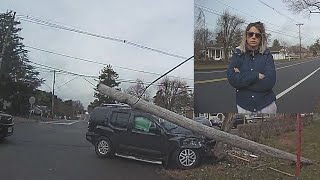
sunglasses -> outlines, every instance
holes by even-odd
[[[260,33],[251,32],[247,32],[248,37],[253,37],[255,35],[256,38],[261,38],[262,34]]]

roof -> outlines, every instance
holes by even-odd
[[[272,52],[280,52],[283,48],[284,50],[284,46],[279,46],[275,47],[269,47],[269,50]]]

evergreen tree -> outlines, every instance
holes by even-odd
[[[98,90],[98,85],[101,83],[110,87],[118,87],[120,83],[121,82],[117,82],[117,80],[119,77],[119,75],[115,72],[110,64],[109,64],[101,70],[99,78],[99,82],[96,88],[95,87],[96,93],[95,91],[94,96],[96,99],[92,102],[91,102],[88,108],[92,109],[93,108],[101,105],[102,104],[112,104],[116,103],[115,100],[110,97],[100,93]]]
[[[30,105],[28,101],[29,97],[35,93],[36,88],[42,84],[43,80],[38,77],[39,74],[32,65],[29,64],[30,62],[27,55],[28,51],[24,49],[25,47],[22,42],[23,38],[19,36],[19,33],[22,29],[17,26],[21,23],[16,21],[12,12],[12,11],[0,14],[0,54],[1,62],[0,69],[0,109],[3,109],[3,102],[10,102],[11,106],[5,109],[10,113],[15,114],[27,114]]]

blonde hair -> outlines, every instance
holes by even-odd
[[[261,41],[259,45],[259,53],[264,53],[264,52],[267,48],[267,38],[265,30],[264,24],[259,21],[260,22],[256,22],[248,24],[247,28],[246,29],[243,33],[243,34],[241,42],[239,49],[241,50],[241,52],[245,53],[247,48],[247,33],[251,27],[255,27],[260,31],[261,35]]]

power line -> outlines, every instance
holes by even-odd
[[[96,61],[88,59],[86,59],[69,55],[68,55],[61,53],[56,52],[49,50],[47,50],[39,48],[26,45],[25,46],[25,47],[39,51],[43,52],[60,56],[64,57],[81,61],[91,63],[102,65],[106,66],[110,64],[103,63]],[[142,73],[154,75],[162,75],[159,73],[151,72],[140,70],[129,68],[119,66],[113,66],[118,68],[131,71]],[[182,78],[182,79],[191,80],[193,81],[193,79],[186,78]],[[170,77],[177,78],[179,77],[174,76],[170,76]]]
[[[80,76],[75,76],[74,78],[61,85],[56,88],[59,89],[63,86],[71,82],[79,77]]]
[[[55,70],[56,72],[56,74],[69,75],[78,76],[84,78],[84,77],[93,79],[97,79],[99,78],[98,76],[86,75],[81,74],[68,71],[57,68],[42,64],[38,63],[37,63],[30,61],[30,63],[35,64],[37,65],[33,65],[37,68],[49,70]],[[131,80],[119,79],[118,82],[125,83],[127,83],[136,84],[136,80]],[[154,86],[159,86],[162,84],[157,84]],[[146,83],[150,83],[148,82],[143,82]]]
[[[224,14],[213,9],[206,7],[196,4],[194,5],[202,9],[207,12],[220,16],[221,16]],[[286,34],[288,33],[279,30],[275,30],[271,28],[268,28],[268,31],[276,33],[282,35],[290,37],[297,38],[297,36],[290,34]],[[246,21],[245,25],[246,24],[247,25],[250,23]]]
[[[133,106],[135,106],[140,100],[143,95],[150,86],[154,83],[159,80],[163,77],[165,76],[174,70],[182,65],[187,62],[195,56],[191,56],[191,57],[182,62],[168,71],[156,79],[147,86],[141,94],[136,102],[135,102]]]
[[[215,0],[215,1],[220,3],[228,7],[244,14],[258,20],[266,22],[271,25],[282,28],[280,26],[272,23],[268,21],[265,21],[261,19],[254,16],[252,16],[252,15],[240,10],[229,5],[218,0]],[[291,31],[296,33],[298,32],[295,31]]]
[[[100,38],[117,42],[126,44],[143,49],[159,53],[165,55],[173,57],[182,59],[186,59],[187,58],[179,55],[178,55],[165,51],[160,50],[150,47],[142,45],[139,44],[134,42],[123,39],[113,37],[109,36],[101,35],[85,31],[74,28],[67,27],[62,25],[39,19],[40,18],[35,18],[30,16],[24,15],[20,14],[22,15],[16,15],[23,21],[24,21],[36,24],[54,28],[82,34],[94,37]]]
[[[296,21],[284,14],[279,11],[273,7],[266,3],[261,0],[257,0],[266,6],[270,8],[279,14],[283,16],[287,19],[293,22],[295,23],[293,24],[300,23]]]

